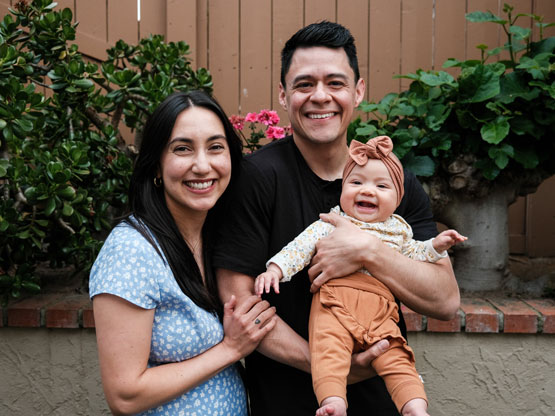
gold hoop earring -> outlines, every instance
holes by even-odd
[[[153,180],[154,186],[158,188],[160,188],[162,185],[162,178],[160,177],[154,177]]]

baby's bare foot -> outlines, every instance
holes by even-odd
[[[427,402],[423,399],[417,398],[409,401],[403,406],[402,411],[402,416],[430,416],[427,412]]]
[[[336,396],[332,396],[327,398],[322,401],[321,406],[316,412],[316,416],[346,416],[346,405],[345,401],[341,398]]]

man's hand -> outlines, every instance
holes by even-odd
[[[374,344],[367,350],[352,355],[351,365],[347,381],[348,384],[356,383],[375,376],[377,375],[374,369],[371,365],[372,361],[389,349],[390,345],[388,340],[384,339]]]
[[[334,278],[347,276],[363,268],[363,260],[365,255],[374,250],[377,244],[383,244],[378,238],[363,231],[346,218],[334,213],[322,214],[319,217],[324,221],[333,224],[336,228],[332,233],[318,242],[316,246],[316,253],[312,260],[311,265],[308,271],[309,277],[312,282],[311,289],[312,293],[316,292],[325,283],[329,280]]]

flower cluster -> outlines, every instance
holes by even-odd
[[[230,116],[230,121],[235,129],[241,133],[246,143],[246,148],[248,152],[253,152],[264,145],[259,143],[261,139],[267,139],[270,141],[278,140],[286,136],[290,131],[290,126],[284,127],[278,126],[280,119],[276,111],[263,109],[258,113],[248,113],[245,117],[234,115]],[[243,133],[246,124],[250,132],[248,136]]]

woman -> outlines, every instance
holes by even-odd
[[[237,174],[241,157],[241,143],[223,111],[213,98],[198,92],[172,94],[156,109],[145,126],[141,147],[132,176],[129,193],[130,213],[109,235],[91,271],[90,290],[93,304],[102,380],[108,404],[114,414],[133,414],[138,413],[168,415],[247,415],[246,394],[235,363],[253,350],[275,324],[275,309],[253,296],[238,305],[234,297],[221,308],[214,274],[210,264],[211,239],[219,222],[223,219],[226,190]]]

